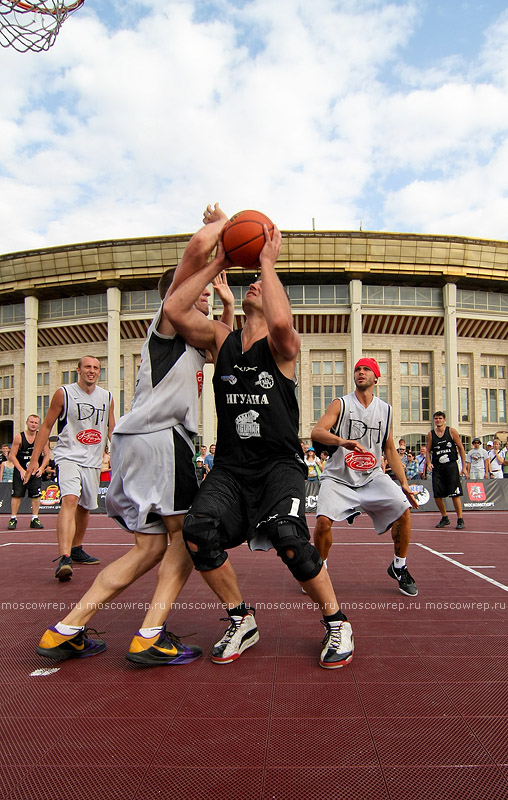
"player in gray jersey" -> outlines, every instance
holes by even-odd
[[[58,440],[53,452],[58,471],[61,505],[56,524],[59,551],[58,564],[55,575],[60,581],[69,581],[73,573],[73,562],[84,564],[97,564],[100,560],[84,552],[82,545],[89,519],[90,510],[96,509],[102,456],[115,423],[112,397],[109,392],[96,385],[100,375],[100,361],[92,356],[85,356],[79,360],[77,367],[78,382],[60,387],[54,394],[48,411],[38,434],[24,480],[28,481],[31,474],[37,470],[39,456],[49,437],[54,424],[58,419]]]
[[[410,506],[417,508],[417,502],[408,484],[403,466],[394,444],[391,428],[392,408],[374,395],[374,387],[380,375],[379,364],[372,358],[361,358],[354,368],[355,392],[333,401],[312,431],[312,438],[324,445],[339,446],[328,461],[321,477],[316,514],[317,518],[314,534],[314,542],[323,559],[327,558],[332,542],[332,520],[353,522],[355,517],[363,511],[369,515],[379,535],[391,528],[394,545],[394,559],[387,571],[390,576],[398,581],[399,592],[414,597],[418,592],[415,582],[407,569],[406,562],[411,533]],[[401,487],[383,473],[381,465],[383,454]]]
[[[192,570],[192,563],[183,543],[181,531],[184,515],[198,489],[194,466],[192,437],[197,433],[199,396],[202,387],[205,352],[187,344],[169,322],[161,306],[149,329],[141,353],[142,358],[131,410],[119,420],[112,437],[111,456],[112,475],[106,499],[107,511],[124,529],[133,533],[134,543],[131,550],[101,571],[88,591],[64,619],[46,630],[37,649],[38,653],[56,660],[98,654],[106,648],[106,642],[87,639],[84,628],[95,613],[159,562],[155,591],[141,627],[132,640],[126,657],[130,661],[147,666],[185,664],[201,656],[201,648],[182,644],[178,637],[166,630],[166,617]],[[159,283],[161,299],[188,275],[205,265],[226,220],[222,212],[213,223],[207,224],[191,238],[176,272],[172,269],[165,271]],[[233,323],[234,298],[223,276],[219,276],[213,286],[224,305],[223,322],[228,325]],[[196,303],[196,308],[203,316],[208,313],[209,290],[205,287]]]

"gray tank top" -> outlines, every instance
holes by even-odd
[[[205,361],[205,353],[187,344],[180,335],[164,336],[157,331],[162,309],[162,305],[150,326],[141,351],[141,362],[137,377],[135,391],[130,411],[119,419],[114,433],[129,434],[149,433],[181,425],[192,437],[198,433],[199,410],[198,405],[203,383],[203,368]]]
[[[377,474],[382,472],[382,455],[384,446],[390,430],[392,407],[375,396],[367,409],[360,403],[354,392],[341,398],[341,410],[336,424],[330,431],[341,438],[356,440],[368,450],[368,454],[357,454],[339,447],[327,462],[322,475],[322,479],[331,478],[350,487],[357,487],[368,484]]]
[[[56,463],[64,459],[80,463],[83,467],[97,468],[101,466],[103,453],[107,442],[109,413],[111,401],[111,394],[101,387],[96,386],[90,395],[75,383],[61,387],[64,394],[64,408],[58,420],[58,440],[54,450],[54,458]]]

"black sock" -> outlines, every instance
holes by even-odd
[[[248,613],[248,609],[245,605],[244,601],[242,601],[238,606],[232,609],[228,610],[229,617],[230,616],[239,616],[243,617],[244,616]]]
[[[347,621],[347,618],[345,614],[339,609],[338,611],[331,615],[323,615],[323,618],[325,622],[329,623],[337,621]]]

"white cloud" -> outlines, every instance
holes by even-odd
[[[200,223],[203,206],[218,199],[229,213],[251,206],[269,213],[282,228],[310,228],[313,216],[320,228],[357,228],[362,217],[366,227],[429,231],[470,235],[500,236],[508,172],[500,173],[508,120],[507,104],[508,47],[494,26],[486,35],[484,52],[472,56],[467,74],[455,56],[416,67],[408,61],[421,13],[416,2],[387,3],[380,0],[316,0],[312,5],[295,0],[199,3],[188,0],[127,2],[114,14],[122,14],[121,27],[107,4],[88,3],[67,21],[49,53],[21,55],[8,50],[0,50],[0,69],[13,77],[4,88],[0,124],[0,206],[4,223],[0,251],[87,240],[193,231]],[[495,176],[489,193],[478,190]],[[508,18],[501,17],[501,29],[508,28]],[[102,22],[95,11],[109,14]]]

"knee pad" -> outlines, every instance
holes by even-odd
[[[294,523],[284,519],[276,524],[274,533],[270,540],[276,549],[277,554],[289,568],[295,578],[299,581],[307,581],[317,576],[323,566],[323,562],[318,552],[309,540],[308,536],[298,529]]]
[[[209,571],[219,567],[229,558],[223,547],[218,530],[220,523],[218,519],[207,516],[196,516],[189,513],[185,518],[183,526],[183,536],[188,551],[193,561],[195,569],[199,571]],[[196,546],[197,550],[190,549],[189,542]]]

